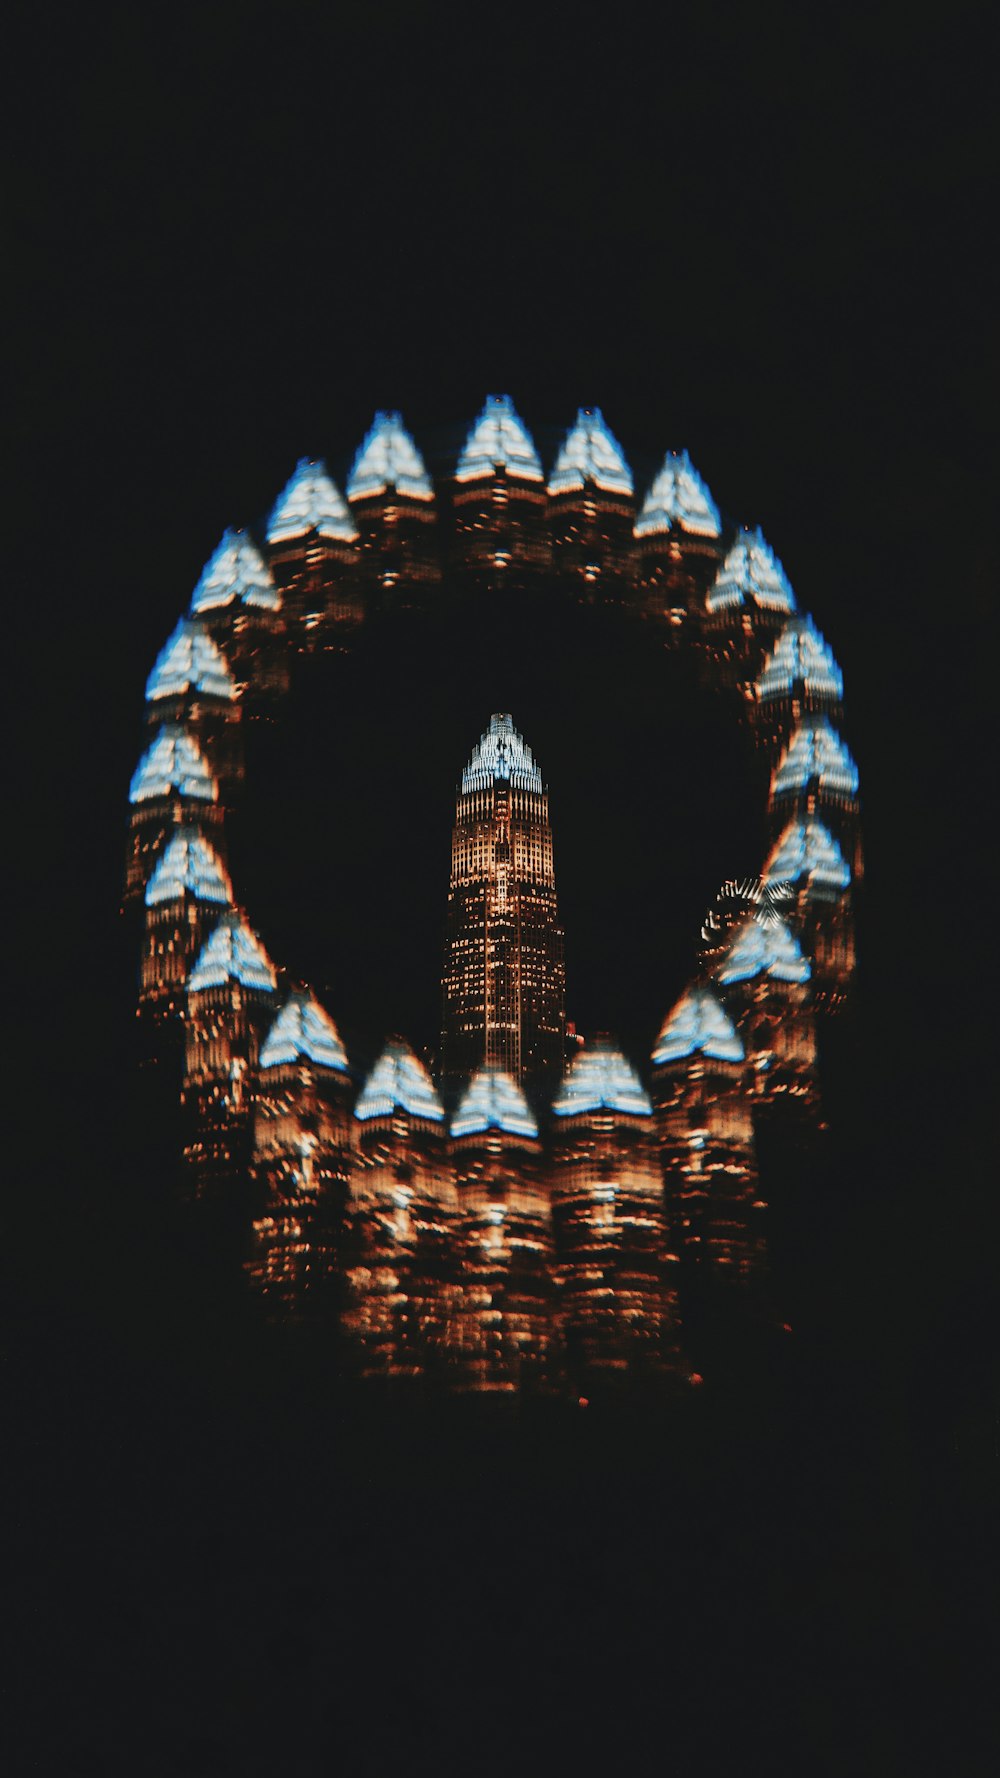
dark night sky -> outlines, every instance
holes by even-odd
[[[996,284],[987,247],[998,160],[982,9],[738,7],[636,9],[486,10],[246,6],[102,8],[59,18],[26,11],[9,233],[16,548],[6,598],[24,714],[15,747],[15,857],[32,863],[20,1006],[56,1006],[67,1033],[54,1060],[50,1019],[33,1053],[33,1089],[57,1079],[68,1109],[52,1134],[39,1094],[19,1218],[48,1232],[50,1259],[15,1269],[15,1301],[57,1394],[63,1343],[113,1352],[120,1329],[88,1296],[86,1254],[102,1221],[101,1139],[92,1109],[128,982],[117,919],[125,788],[138,748],[142,680],[224,525],[257,521],[302,453],[326,453],[341,474],[376,407],[399,407],[418,438],[471,420],[487,391],[509,390],[536,431],[567,425],[580,402],[597,403],[636,462],[686,445],[727,514],[763,527],[845,668],[849,735],[862,768],[867,868],[859,1010],[836,1060],[843,1192],[830,1238],[846,1295],[866,1304],[864,1328],[902,1467],[926,1402],[948,1429],[925,1440],[963,1512],[982,1483],[996,1220],[969,1114],[986,1080],[992,1005],[982,980],[989,934],[976,910],[989,860],[986,799],[974,780],[990,735],[991,511],[996,478]],[[550,780],[560,745],[536,687],[538,751]],[[673,774],[642,749],[648,794],[668,795]],[[439,749],[450,718],[432,687],[429,747]],[[656,1015],[626,999],[609,1010],[630,1031]],[[594,963],[592,1019],[616,960]],[[556,859],[565,879],[587,850],[571,838]],[[317,733],[337,739],[329,709],[317,715]],[[229,1770],[178,1760],[163,1772]]]

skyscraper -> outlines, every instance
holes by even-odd
[[[442,1073],[446,1080],[465,1080],[484,1063],[522,1080],[528,1078],[556,1079],[562,1068],[565,1024],[565,980],[562,930],[558,923],[548,800],[537,764],[509,714],[494,714],[462,775],[454,826],[443,982]]]

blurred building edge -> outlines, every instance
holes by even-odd
[[[445,1369],[449,1328],[457,1299],[456,1204],[443,1107],[428,1072],[402,1038],[390,1039],[363,1087],[354,1110],[346,1251],[346,1287],[343,1325],[361,1376],[385,1382],[440,1377]]]

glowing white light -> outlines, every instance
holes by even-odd
[[[412,1116],[438,1122],[444,1119],[444,1110],[427,1070],[406,1043],[389,1041],[367,1079],[355,1107],[355,1117],[361,1121],[379,1117],[390,1117],[399,1108]]]
[[[514,407],[510,397],[491,395],[466,439],[456,472],[456,480],[461,483],[492,475],[494,468],[503,467],[513,479],[543,482],[543,471],[532,439]]]
[[[648,492],[634,527],[635,537],[668,532],[675,526],[690,533],[712,537],[720,536],[721,524],[719,512],[706,485],[691,463],[688,452],[668,453],[663,466]]]
[[[181,725],[167,724],[160,729],[138,764],[130,782],[129,799],[132,806],[154,798],[166,797],[174,789],[179,796],[206,801],[217,801],[219,787],[193,737]]]
[[[521,1089],[511,1075],[494,1067],[482,1066],[473,1076],[460,1102],[451,1124],[451,1134],[456,1137],[481,1133],[494,1129],[504,1133],[534,1138],[538,1136],[538,1127]]]
[[[812,781],[818,781],[821,788],[846,795],[856,795],[859,782],[858,768],[845,744],[824,713],[805,718],[799,723],[772,776],[771,795],[777,797],[804,789]]]
[[[774,650],[763,670],[757,687],[760,701],[789,695],[797,682],[803,682],[808,692],[839,699],[843,692],[843,677],[828,645],[809,616],[793,617],[782,631]]]
[[[221,541],[205,566],[192,595],[190,610],[195,614],[226,607],[238,598],[244,605],[275,611],[281,607],[280,594],[259,551],[246,533],[227,529]]]
[[[193,689],[205,695],[231,700],[235,698],[236,690],[234,680],[220,651],[199,621],[182,618],[159,654],[146,684],[146,698],[150,701],[182,695]]]
[[[578,1052],[562,1082],[552,1106],[553,1114],[565,1117],[605,1109],[628,1115],[651,1115],[652,1106],[636,1072],[621,1052],[608,1044],[599,1043]]]
[[[301,459],[282,493],[273,507],[267,526],[266,537],[271,545],[314,533],[322,537],[342,541],[354,541],[359,535],[346,502],[327,472],[324,463]]]
[[[216,853],[196,827],[185,825],[178,828],[161,855],[145,892],[145,902],[149,906],[180,899],[187,893],[198,901],[225,905],[233,901],[229,879]]]
[[[348,1062],[339,1034],[333,1022],[308,990],[298,990],[292,993],[275,1020],[261,1049],[259,1063],[261,1068],[289,1065],[301,1060],[342,1072],[348,1072]]]
[[[809,819],[804,822],[794,821],[787,826],[773,850],[765,867],[765,880],[794,882],[805,875],[816,886],[843,889],[850,883],[851,872],[837,842],[822,822],[817,819]]]
[[[514,726],[512,717],[508,714],[492,714],[488,729],[473,750],[469,763],[463,771],[461,785],[463,795],[476,790],[487,789],[497,780],[509,781],[513,787],[541,794],[543,790],[542,776],[530,749]]]
[[[755,532],[745,531],[729,551],[707,596],[707,609],[711,612],[743,606],[749,599],[762,608],[793,613],[796,608],[794,593],[783,567],[758,528]]]
[[[347,483],[346,492],[349,500],[384,493],[388,488],[420,500],[432,500],[433,488],[422,459],[412,437],[404,427],[399,413],[379,412],[356,455]]]
[[[752,980],[762,973],[775,980],[796,983],[807,981],[811,974],[809,962],[803,955],[795,937],[784,921],[772,914],[765,922],[751,915],[736,931],[718,969],[718,978],[721,984],[726,985]]]
[[[579,409],[575,424],[568,433],[560,449],[548,487],[549,494],[581,489],[590,484],[604,491],[628,495],[633,494],[633,478],[621,447],[608,428],[599,409]]]
[[[224,916],[209,937],[195,963],[187,985],[192,992],[223,985],[234,980],[247,988],[273,991],[277,985],[275,973],[266,952],[238,914],[233,912]]]
[[[685,993],[664,1022],[652,1054],[653,1064],[659,1064],[679,1060],[698,1052],[709,1058],[733,1062],[743,1061],[745,1051],[739,1034],[715,995],[706,988],[692,988]]]

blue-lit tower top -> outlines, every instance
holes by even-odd
[[[721,524],[719,511],[705,483],[693,466],[686,450],[680,453],[667,453],[664,463],[648,491],[634,527],[635,538],[665,533],[675,528],[691,534],[712,538],[720,536]]]
[[[405,428],[399,412],[378,412],[355,457],[346,485],[347,499],[351,500],[383,494],[390,489],[419,501],[433,500],[433,487],[422,458],[411,435]]]
[[[398,1110],[412,1117],[436,1123],[443,1123],[445,1113],[428,1071],[405,1042],[393,1038],[387,1044],[363,1086],[355,1107],[355,1118],[362,1122],[377,1118],[391,1118]]]
[[[520,1087],[509,1073],[491,1066],[482,1066],[476,1071],[462,1097],[451,1123],[451,1135],[456,1138],[495,1131],[504,1134],[534,1139],[538,1137],[538,1127]]]
[[[808,980],[811,973],[810,964],[803,954],[796,938],[784,920],[772,914],[763,916],[751,915],[736,931],[718,967],[717,978],[721,986],[731,986],[765,976],[775,981],[800,984]]]
[[[139,761],[130,783],[129,802],[134,806],[175,793],[181,797],[214,803],[218,798],[218,785],[194,738],[179,724],[164,724]]]
[[[239,913],[234,910],[224,915],[208,938],[193,967],[188,983],[189,990],[195,992],[221,987],[232,981],[247,989],[272,992],[278,987],[275,972],[265,950]]]
[[[461,483],[489,476],[501,468],[513,479],[542,483],[544,479],[542,467],[531,436],[508,395],[490,395],[466,439],[456,471],[456,480]]]
[[[851,870],[836,840],[823,823],[814,817],[801,821],[790,822],[773,849],[765,866],[764,877],[765,882],[782,881],[797,883],[805,877],[809,888],[840,891],[847,888],[851,879]]]
[[[183,617],[160,652],[146,683],[146,699],[151,702],[184,695],[193,690],[205,695],[231,701],[236,698],[236,686],[228,666],[216,644],[199,621]]]
[[[693,987],[682,996],[664,1022],[652,1053],[652,1064],[659,1065],[687,1059],[699,1055],[707,1059],[736,1063],[744,1059],[744,1047],[738,1032],[716,996],[709,988]]]
[[[323,462],[303,458],[298,463],[288,483],[272,509],[267,525],[266,538],[270,546],[313,534],[325,539],[340,542],[355,542],[359,534],[347,503],[330,476]]]
[[[562,1082],[552,1106],[553,1113],[559,1117],[571,1117],[606,1110],[621,1115],[646,1117],[652,1114],[652,1105],[635,1070],[620,1051],[605,1039],[578,1052]]]
[[[782,565],[758,528],[753,532],[745,530],[730,549],[707,596],[706,605],[710,613],[743,607],[750,602],[763,609],[791,614],[796,608],[794,592]]]
[[[764,667],[757,685],[758,702],[791,696],[796,684],[802,684],[807,693],[837,701],[843,695],[843,676],[828,645],[807,614],[789,619]]]
[[[225,905],[232,903],[232,890],[228,876],[216,853],[196,826],[183,825],[176,830],[159,859],[145,892],[145,904],[150,907],[179,900],[187,896],[198,902]]]
[[[252,540],[245,532],[227,529],[216,549],[205,566],[193,592],[190,609],[195,615],[228,607],[237,601],[248,607],[277,612],[281,604],[280,594],[262,557]]]
[[[347,1057],[336,1026],[309,990],[294,990],[278,1014],[262,1046],[259,1059],[261,1069],[307,1063],[344,1073],[348,1072]]]
[[[825,713],[805,717],[799,722],[772,775],[770,796],[777,798],[796,794],[815,782],[820,790],[844,797],[852,797],[857,794],[859,782],[858,768],[847,747]]]
[[[599,408],[589,409],[581,408],[560,449],[548,486],[549,495],[579,490],[591,485],[605,492],[631,496],[633,492],[633,478],[622,448],[609,429]]]
[[[463,795],[479,790],[487,790],[496,781],[508,781],[512,787],[543,794],[543,782],[540,770],[534,760],[532,752],[515,726],[509,713],[491,715],[489,727],[474,748],[469,762],[462,772],[461,791]]]

